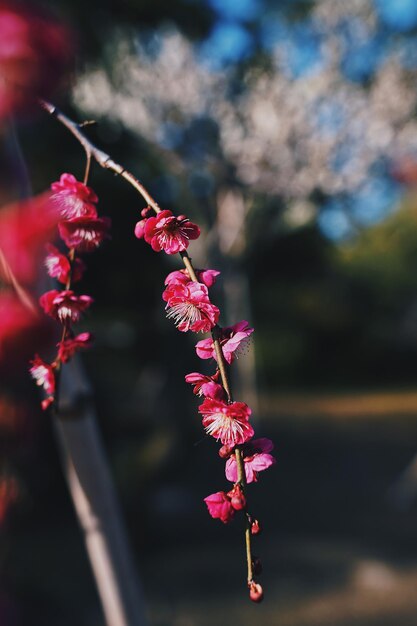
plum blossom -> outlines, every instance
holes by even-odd
[[[66,339],[57,344],[58,350],[58,359],[64,363],[66,363],[78,350],[82,349],[86,349],[91,346],[92,338],[92,334],[89,332],[83,332],[72,338]]]
[[[164,284],[168,286],[174,284],[183,284],[185,285],[193,281],[192,280],[189,275],[187,269],[182,269],[171,272],[166,278]],[[205,285],[209,288],[215,284],[216,278],[220,275],[220,271],[209,269],[198,270],[198,268],[195,272],[199,282]]]
[[[67,256],[63,254],[51,244],[47,244],[46,249],[47,247],[48,254],[45,259],[45,263],[49,276],[55,278],[61,283],[66,284],[71,275],[71,282],[76,282],[81,279],[86,266],[81,259],[77,258],[72,262],[72,266]]]
[[[273,445],[272,441],[266,438],[259,438],[259,439],[248,441],[242,447],[243,458],[247,483],[256,482],[258,479],[258,472],[262,471],[275,464],[276,460],[270,453],[273,449]],[[227,480],[235,483],[238,479],[237,463],[234,454],[227,461],[225,471]]]
[[[87,295],[77,295],[71,290],[65,290],[61,291],[55,290],[50,290],[42,295],[39,300],[41,306],[47,314],[63,323],[72,322],[78,322],[82,313],[90,306],[94,299]]]
[[[109,231],[111,223],[110,219],[106,217],[100,218],[93,218],[89,216],[82,216],[59,222],[58,227],[60,236],[69,248],[73,248],[78,252],[90,252],[96,249],[102,242],[105,238],[109,238]]]
[[[193,393],[198,396],[202,396],[221,400],[225,400],[225,393],[224,389],[217,381],[219,378],[219,372],[218,370],[214,376],[208,376],[195,372],[185,375],[185,381],[190,384],[194,385]]]
[[[220,334],[220,344],[226,361],[230,364],[232,363],[236,355],[236,351],[247,343],[249,336],[253,333],[254,329],[250,327],[246,319],[239,322],[232,326],[221,329]],[[206,359],[213,358],[217,360],[213,339],[209,338],[199,341],[196,345],[196,351],[198,356],[202,359]]]
[[[51,188],[54,193],[51,196],[51,202],[57,208],[61,218],[70,220],[82,217],[97,218],[97,213],[95,205],[98,201],[98,198],[94,191],[83,183],[77,180],[72,174],[66,173],[61,175],[59,182],[52,183]]]
[[[212,436],[224,445],[233,446],[242,444],[249,440],[255,432],[249,423],[249,419],[251,414],[251,410],[244,402],[234,402],[227,404],[220,400],[210,398],[206,398],[199,408],[199,412],[204,416],[202,422],[207,434]]]
[[[219,318],[220,313],[218,308],[210,302],[207,287],[200,283],[191,282],[187,285],[179,284],[173,284],[167,287],[163,293],[162,297],[167,302],[166,309],[168,318],[173,318],[178,329],[183,332],[190,330],[194,332],[209,332],[216,324]]]
[[[144,238],[146,242],[150,244],[153,250],[158,252],[163,250],[168,254],[174,254],[186,250],[189,244],[189,239],[193,240],[198,238],[200,234],[200,230],[198,226],[190,221],[184,215],[174,216],[170,210],[163,210],[153,217],[148,217],[137,223],[135,230],[135,235],[139,238]]]
[[[220,519],[224,524],[228,523],[234,518],[235,510],[231,503],[230,497],[223,491],[219,491],[206,497],[204,500],[207,506],[210,515],[214,518]]]
[[[34,359],[31,361],[32,367],[30,368],[30,372],[35,381],[37,385],[42,387],[46,393],[50,395],[54,393],[55,389],[55,379],[54,370],[52,366],[41,359],[39,355],[35,355]]]

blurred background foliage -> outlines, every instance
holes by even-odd
[[[224,325],[247,318],[257,331],[249,354],[239,359],[235,384],[237,398],[258,407],[259,436],[275,435],[279,463],[253,494],[260,514],[271,519],[259,552],[266,552],[266,583],[271,599],[260,611],[264,625],[403,626],[414,624],[417,612],[413,588],[416,577],[414,487],[399,510],[386,503],[390,487],[414,456],[416,429],[417,295],[417,165],[417,6],[414,0],[331,0],[303,1],[243,0],[97,1],[38,2],[73,27],[79,46],[70,88],[56,102],[76,120],[93,119],[99,123],[86,131],[93,140],[142,180],[162,207],[186,214],[201,225],[204,236],[189,249],[197,265],[222,269],[222,279],[213,290],[213,299],[222,306]],[[113,218],[112,241],[90,257],[82,289],[96,298],[93,311],[81,326],[96,334],[96,346],[84,359],[93,382],[100,421],[135,549],[144,571],[154,625],[250,624],[257,609],[235,601],[239,591],[238,534],[213,525],[200,504],[203,497],[223,484],[223,471],[209,442],[203,441],[195,403],[182,375],[201,367],[193,351],[193,338],[182,336],[165,320],[161,292],[166,274],[177,267],[177,260],[156,254],[132,235],[143,201],[121,180],[95,166],[89,182],[100,197],[100,212]],[[20,500],[8,517],[8,548],[3,548],[4,625],[101,624],[92,582],[58,465],[51,424],[34,409],[37,399],[23,367],[3,379],[3,468],[20,483]],[[80,147],[65,129],[43,115],[19,122],[17,130],[35,193],[43,191],[64,171],[83,176],[84,158]],[[31,405],[10,416],[10,389]],[[2,186],[17,193],[5,150]],[[402,601],[397,608],[383,602],[387,590]],[[171,573],[181,559],[182,577]],[[77,594],[77,606],[68,606],[71,594]],[[184,593],[185,580],[193,593]]]

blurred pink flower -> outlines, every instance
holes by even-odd
[[[70,262],[67,256],[61,253],[56,247],[51,244],[47,244],[48,255],[45,259],[45,263],[49,276],[55,278],[61,283],[66,284],[71,272],[71,281],[76,282],[81,279],[86,266],[81,259],[75,258],[72,264],[72,272]]]
[[[191,222],[184,215],[174,216],[170,210],[163,210],[155,216],[146,218],[138,223],[135,229],[135,233],[138,238],[144,238],[146,242],[150,244],[153,250],[158,252],[163,250],[168,254],[174,254],[186,250],[189,244],[189,240],[197,239],[200,234],[200,230],[198,226]]]
[[[38,386],[42,387],[45,392],[48,396],[53,396],[55,391],[55,378],[54,369],[51,365],[44,361],[36,354],[34,358],[31,362],[30,374],[35,381]]]
[[[183,332],[190,330],[194,332],[209,332],[212,327],[217,323],[220,313],[218,308],[210,302],[207,287],[200,283],[191,282],[187,285],[179,284],[173,284],[167,287],[163,293],[162,297],[167,303],[166,307],[168,318],[173,318],[178,329]]]
[[[246,479],[247,483],[256,482],[258,479],[258,472],[265,470],[277,462],[270,453],[274,447],[272,441],[266,438],[260,438],[258,439],[249,441],[244,444],[242,448]],[[232,482],[238,481],[237,462],[233,453],[227,461],[225,471],[227,479]]]
[[[84,332],[72,338],[67,339],[57,344],[58,350],[58,358],[65,364],[78,350],[82,349],[86,349],[91,346],[92,338],[92,334],[89,332]]]
[[[68,68],[73,52],[72,39],[67,28],[57,22],[47,14],[24,3],[0,1],[0,119],[13,114],[37,107],[36,98],[41,97],[48,97],[56,88]]]
[[[221,441],[223,445],[233,446],[242,444],[252,437],[254,433],[253,427],[249,424],[249,419],[251,414],[251,410],[244,402],[233,402],[229,404],[222,401],[210,398],[206,398],[199,408],[199,412],[203,415],[203,423],[206,433]]]
[[[230,365],[234,359],[236,351],[247,343],[249,336],[253,333],[254,329],[250,327],[247,321],[243,320],[230,327],[226,327],[221,329],[219,338],[224,357]],[[199,341],[196,345],[196,351],[198,356],[202,359],[206,359],[213,358],[217,361],[213,340],[209,338]]]

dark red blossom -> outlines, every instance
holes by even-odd
[[[206,398],[199,408],[199,412],[203,415],[203,425],[207,433],[216,439],[221,441],[223,445],[233,446],[243,444],[253,436],[254,432],[252,427],[249,423],[249,419],[251,414],[251,410],[244,402],[233,402],[229,404],[216,399]]]
[[[66,290],[60,291],[56,290],[52,290],[45,293],[40,297],[39,302],[45,313],[58,320],[63,323],[72,322],[78,322],[82,314],[91,304],[93,300],[89,295],[77,295],[71,290]]]
[[[90,252],[94,250],[101,244],[104,239],[109,238],[109,231],[111,223],[110,219],[106,217],[100,218],[92,218],[88,216],[83,216],[59,222],[58,227],[60,236],[69,248],[73,248],[80,253]]]
[[[174,254],[186,250],[189,244],[189,240],[193,240],[198,238],[200,234],[200,230],[198,226],[190,221],[184,215],[174,216],[170,210],[166,210],[159,212],[156,216],[145,218],[136,224],[135,235],[139,238],[144,238],[146,242],[150,244],[153,250],[158,252],[163,250],[168,254]]]

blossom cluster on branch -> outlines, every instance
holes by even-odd
[[[222,444],[219,450],[219,456],[226,461],[225,476],[234,485],[227,491],[219,491],[204,498],[210,516],[228,524],[240,510],[245,515],[248,562],[248,584],[250,597],[255,603],[263,599],[263,588],[252,578],[261,571],[260,561],[251,554],[251,536],[260,533],[260,523],[248,512],[246,484],[258,481],[258,473],[275,464],[275,459],[270,453],[273,448],[272,442],[267,438],[254,439],[254,429],[250,422],[251,410],[247,404],[232,400],[226,369],[233,361],[248,341],[253,331],[245,319],[229,327],[222,328],[218,325],[220,310],[210,301],[209,288],[213,286],[220,272],[213,269],[194,269],[186,252],[190,239],[197,239],[201,230],[183,215],[175,217],[171,211],[146,207],[141,214],[142,219],[136,224],[135,235],[150,244],[154,251],[163,251],[169,254],[181,253],[185,264],[185,269],[174,271],[167,276],[162,297],[166,304],[167,317],[173,319],[178,330],[211,333],[211,337],[196,342],[196,355],[203,360],[211,359],[215,366],[215,371],[210,375],[194,372],[187,374],[184,379],[192,385],[194,394],[203,398],[199,411],[205,433]]]
[[[88,295],[78,295],[71,286],[82,278],[85,268],[85,264],[78,254],[90,252],[96,249],[109,235],[110,219],[98,216],[96,206],[98,199],[93,190],[77,180],[72,174],[65,173],[61,176],[59,181],[52,184],[51,206],[58,214],[58,233],[65,246],[65,251],[61,251],[51,243],[47,243],[47,255],[45,259],[45,265],[49,275],[63,285],[63,289],[51,289],[40,296],[39,303],[46,314],[60,323],[62,327],[61,339],[57,345],[57,353],[55,359],[49,363],[37,355],[32,359],[30,371],[37,384],[44,390],[45,397],[41,403],[44,410],[56,400],[57,377],[61,364],[67,362],[78,350],[90,347],[92,339],[91,333],[85,332],[76,335],[73,330],[73,324],[78,322],[85,311],[89,308],[94,300]]]

